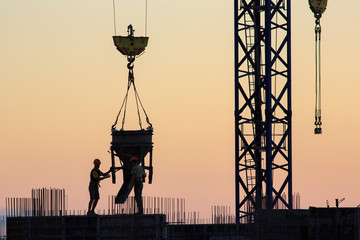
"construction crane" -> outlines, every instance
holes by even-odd
[[[143,53],[148,43],[148,37],[135,37],[133,26],[129,24],[128,29],[128,36],[113,36],[114,44],[119,52],[126,56],[128,63],[127,62],[128,74],[128,81],[127,90],[123,101],[114,123],[111,128],[112,136],[111,149],[112,175],[112,182],[116,184],[116,171],[123,169],[123,183],[115,199],[115,203],[124,203],[129,195],[130,191],[128,187],[131,179],[131,171],[130,158],[135,156],[140,160],[140,164],[144,170],[149,170],[148,178],[150,184],[152,181],[153,172],[152,161],[152,155],[153,145],[152,141],[153,129],[135,86],[135,80],[133,71],[135,58],[139,56]],[[140,130],[124,130],[127,103],[130,89],[132,89],[135,95],[136,104]],[[148,125],[145,129],[142,124],[140,108],[145,116]],[[116,128],[121,113],[123,115],[122,120],[121,129]],[[120,166],[117,166],[115,162],[115,157],[119,158]],[[145,158],[148,154],[150,156],[147,164]]]
[[[327,0],[309,0],[310,8],[314,14],[315,20],[315,123],[314,121],[315,126],[314,133],[317,134],[321,134],[322,130],[321,125],[322,125],[321,114],[321,47],[321,29],[320,20],[323,14],[326,9],[327,4]]]
[[[292,209],[292,117],[291,94],[291,0],[234,0],[235,85],[235,167],[236,181],[235,185],[236,223],[254,221],[255,212],[264,209],[276,209],[280,204],[283,208]],[[315,61],[316,69],[315,134],[322,134],[321,107],[321,89],[320,48],[321,32],[320,19],[326,8],[327,0],[308,0],[315,17]]]
[[[236,180],[235,184],[236,192],[235,197],[236,223],[245,222],[253,222],[256,211],[264,209],[275,209],[280,206],[286,209],[292,209],[292,127],[291,88],[291,0],[234,0],[235,82],[235,170]]]

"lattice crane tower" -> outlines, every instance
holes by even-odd
[[[290,6],[291,0],[234,0],[235,70],[235,145],[236,191],[236,222],[253,222],[256,210],[283,208],[292,210],[292,144],[291,85],[291,21]]]

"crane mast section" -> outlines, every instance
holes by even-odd
[[[236,214],[237,222],[250,222],[254,220],[255,211],[262,209],[274,209],[279,208],[292,209],[292,187],[291,98],[291,45],[290,16],[290,0],[235,0],[234,8],[235,76],[235,132]]]

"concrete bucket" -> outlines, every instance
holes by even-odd
[[[115,200],[116,203],[124,203],[126,200],[131,190],[132,189],[128,189],[131,178],[131,172],[130,157],[135,156],[139,158],[140,164],[144,169],[144,170],[148,170],[148,180],[150,184],[152,181],[153,168],[152,165],[152,148],[153,150],[152,136],[153,132],[151,128],[150,130],[144,130],[118,131],[116,130],[112,132],[111,154],[112,160],[112,182],[116,184],[115,172],[121,169],[123,170],[123,184],[119,191]],[[115,157],[118,157],[120,162],[120,167],[115,166]],[[146,164],[145,158],[149,154],[149,160]]]

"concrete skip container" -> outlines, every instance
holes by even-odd
[[[153,131],[151,128],[146,130],[131,130],[127,131],[121,130],[120,131],[114,130],[112,132],[111,152],[112,162],[112,182],[116,184],[115,172],[121,169],[123,170],[123,183],[119,191],[115,200],[115,203],[124,203],[128,196],[131,191],[128,187],[131,179],[131,172],[130,157],[135,156],[139,158],[140,164],[146,172],[148,169],[148,182],[151,183],[152,181],[153,170],[152,163],[152,154],[153,144],[152,139]],[[115,167],[115,157],[118,157],[120,162],[120,167]],[[147,164],[146,163],[145,158],[149,153],[149,160]]]

